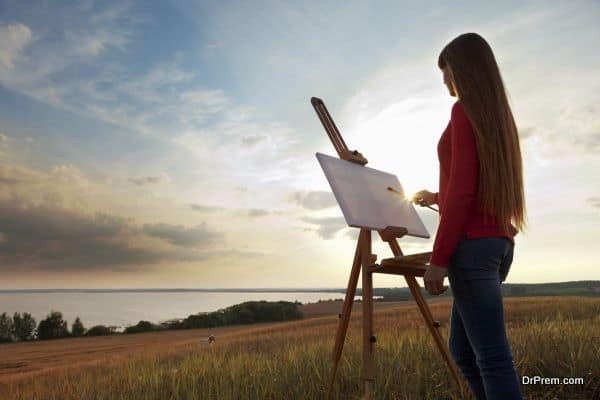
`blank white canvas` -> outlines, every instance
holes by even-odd
[[[404,227],[408,230],[408,235],[425,238],[431,237],[412,204],[402,196],[387,189],[389,186],[404,194],[401,184],[395,175],[320,153],[315,154],[325,174],[348,225],[354,227],[380,230],[390,226]]]

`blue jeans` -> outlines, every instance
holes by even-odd
[[[504,237],[492,237],[469,239],[463,237],[459,242],[448,266],[448,277],[453,294],[449,347],[452,355],[477,400],[521,400],[522,396],[519,383],[505,329],[503,307],[500,285],[505,279],[512,263],[514,243]]]

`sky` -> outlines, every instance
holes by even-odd
[[[346,287],[359,230],[347,226],[315,157],[316,152],[336,155],[309,101],[312,95],[323,99],[350,148],[360,150],[369,160],[368,166],[396,174],[409,194],[421,189],[438,190],[437,140],[448,123],[453,102],[442,82],[436,59],[443,46],[462,32],[478,32],[490,43],[498,62],[521,137],[529,228],[516,237],[515,256],[507,282],[526,283],[600,279],[600,263],[594,249],[600,242],[600,7],[598,1],[430,2],[300,2],[86,1],[37,2],[8,0],[0,2],[0,289],[49,288],[271,288]],[[406,253],[430,251],[433,239],[403,238],[399,242]],[[374,275],[374,287],[405,286],[400,277]],[[439,217],[428,209],[417,210],[433,237]],[[392,256],[389,249],[376,238],[372,250],[380,259]]]

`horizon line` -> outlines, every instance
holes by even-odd
[[[308,291],[318,291],[322,290],[329,291],[337,291],[342,290],[344,291],[348,288],[342,287],[262,287],[258,288],[246,287],[212,288],[188,288],[176,287],[170,288],[166,287],[160,288],[156,287],[148,288],[135,288],[131,287],[129,288],[30,288],[8,289],[0,289],[0,293],[19,292],[75,292],[79,291],[98,292],[106,291],[107,292],[130,291],[134,292],[155,291],[205,291],[214,292],[223,291],[227,292],[244,291],[259,291],[263,292],[276,291],[291,291],[295,292]],[[574,281],[557,281],[553,282],[521,283],[503,283],[503,285],[539,285],[568,283],[582,283],[586,282],[593,283],[600,283],[600,280],[576,280]],[[372,289],[408,289],[408,286],[389,286],[387,287],[375,287]],[[362,289],[362,287],[357,286],[357,289]]]

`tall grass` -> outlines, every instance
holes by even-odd
[[[209,346],[191,345],[181,350],[138,356],[124,361],[120,359],[98,365],[52,371],[25,378],[8,380],[0,384],[0,399],[208,399],[231,400],[258,399],[324,399],[331,371],[331,354],[338,318],[325,317],[283,324],[268,328],[257,328],[233,334]],[[584,377],[584,385],[528,385],[523,387],[527,399],[600,399],[600,298],[512,298],[504,301],[509,336],[520,375],[550,377]],[[376,374],[375,399],[459,399],[446,369],[415,307],[399,307],[375,313],[375,330],[377,337],[375,348]],[[362,339],[359,314],[352,317],[334,388],[334,397],[338,399],[359,399],[362,392],[360,375]],[[450,304],[432,304],[433,313],[442,321],[446,338]]]

